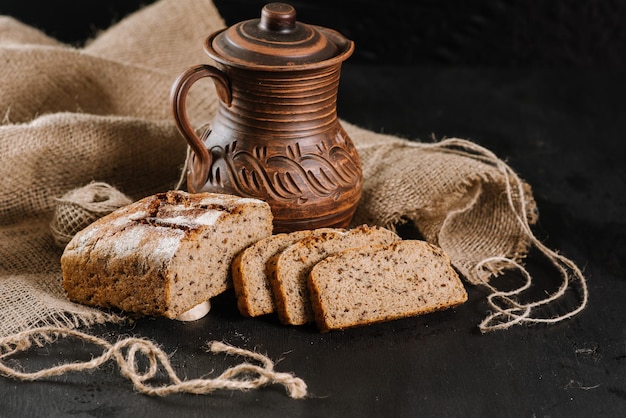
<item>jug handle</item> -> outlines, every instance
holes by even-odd
[[[228,79],[222,71],[210,65],[198,65],[187,70],[180,75],[173,84],[170,95],[170,101],[175,122],[179,130],[190,146],[196,157],[189,166],[189,191],[194,193],[200,190],[206,183],[212,163],[211,153],[197,134],[189,121],[186,109],[186,100],[188,92],[192,85],[201,78],[208,77],[213,79],[218,97],[226,106],[230,106],[232,101],[232,94]]]

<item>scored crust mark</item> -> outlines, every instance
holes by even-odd
[[[197,229],[200,225],[207,225],[214,224],[220,216],[236,213],[237,211],[241,210],[238,205],[227,205],[224,199],[211,199],[206,197],[202,200],[192,199],[187,195],[172,191],[164,193],[159,193],[147,202],[147,206],[145,211],[139,211],[128,218],[132,221],[149,225],[180,229],[186,231],[193,229]]]
[[[148,315],[162,315],[173,318],[231,287],[230,264],[235,255],[256,241],[271,235],[272,229],[272,217],[269,205],[259,200],[207,193],[194,195],[176,191],[148,197],[102,218],[78,234],[66,248],[61,260],[64,286],[71,300],[93,306],[112,307]]]
[[[467,301],[467,294],[458,275],[451,265],[450,260],[442,250],[423,241],[405,240],[386,245],[375,245],[343,251],[320,262],[312,269],[307,281],[316,322],[320,330],[325,331],[347,328],[422,314],[455,306]]]

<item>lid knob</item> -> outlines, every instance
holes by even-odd
[[[261,13],[261,18],[259,24],[260,28],[265,30],[281,32],[289,32],[296,28],[296,13],[295,8],[290,5],[282,3],[269,3],[264,6]]]
[[[296,21],[296,9],[288,4],[275,2],[267,4],[262,8],[260,17],[243,21],[210,35],[205,42],[205,49],[211,58],[227,66],[237,66],[241,68],[261,68],[281,71],[285,70],[292,71],[307,67],[326,66],[343,61],[353,52],[354,43],[333,30]]]

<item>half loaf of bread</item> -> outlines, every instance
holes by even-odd
[[[333,231],[339,231],[329,228],[322,228],[318,229],[298,231],[273,235],[256,242],[236,256],[232,264],[232,278],[239,311],[244,316],[254,317],[275,312],[275,303],[267,271],[268,261],[275,255],[291,245],[305,238]]]
[[[390,230],[380,227],[372,227],[364,225],[347,231],[337,231],[327,232],[301,240],[283,250],[271,259],[268,263],[269,274],[279,319],[283,324],[302,325],[314,321],[314,317],[307,285],[307,278],[312,268],[319,262],[328,256],[350,248],[368,245],[387,244],[400,240],[399,236]]]
[[[230,285],[230,265],[234,257],[246,247],[272,234],[272,216],[269,205],[260,200],[212,193],[188,194],[177,190],[145,198],[105,216],[77,234],[67,246],[61,259],[64,287],[70,300],[87,305],[103,307],[114,307],[129,312],[174,318],[227,289]]]
[[[423,241],[405,240],[382,246],[371,246],[347,250],[321,261],[312,269],[308,278],[308,285],[316,323],[321,331],[341,329],[422,314],[455,306],[467,301],[467,293],[458,275],[451,265],[450,259],[441,249]]]

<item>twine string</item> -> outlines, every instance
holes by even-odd
[[[56,244],[63,249],[69,242],[75,234],[93,222],[121,207],[130,204],[132,200],[112,186],[103,182],[92,182],[82,187],[71,190],[60,198],[56,199],[56,206],[50,226],[51,232]]]
[[[113,359],[117,362],[122,375],[130,380],[139,392],[153,396],[164,396],[177,393],[207,394],[219,389],[245,391],[275,384],[284,386],[289,396],[295,399],[307,397],[307,387],[304,381],[289,373],[282,373],[274,370],[274,362],[264,355],[216,341],[209,343],[207,351],[217,354],[221,353],[233,356],[239,356],[260,363],[260,365],[245,362],[228,368],[217,377],[212,379],[208,378],[181,380],[173,368],[167,354],[153,342],[142,338],[132,337],[124,338],[113,344],[102,338],[76,330],[57,327],[45,327],[26,331],[0,339],[0,374],[17,380],[32,381],[65,374],[71,372],[83,371],[95,369]],[[16,353],[26,351],[34,345],[42,346],[60,337],[72,337],[103,348],[102,354],[87,361],[61,364],[33,372],[27,372],[7,365],[5,361]],[[150,380],[156,377],[159,371],[163,371],[171,383],[158,386],[151,384]],[[144,370],[139,370],[139,359],[140,355],[148,361]]]
[[[519,296],[533,285],[533,278],[523,265],[507,257],[499,256],[488,257],[478,262],[474,268],[477,276],[482,279],[482,284],[492,292],[486,299],[493,311],[478,325],[482,333],[502,329],[507,329],[516,324],[527,323],[556,323],[574,316],[584,309],[588,302],[588,290],[583,273],[574,262],[543,244],[533,233],[528,220],[526,199],[522,182],[515,172],[492,152],[485,148],[466,140],[456,139],[442,140],[437,146],[453,152],[458,152],[494,165],[503,176],[507,202],[529,243],[540,251],[558,271],[562,279],[560,287],[542,299],[527,303],[519,302]],[[493,263],[519,271],[525,282],[515,289],[507,291],[500,290],[489,283],[490,267]],[[565,295],[571,287],[576,287],[579,294],[578,304],[570,310],[548,318],[535,315],[538,309],[554,303]],[[518,197],[518,205],[514,204],[514,189]]]

